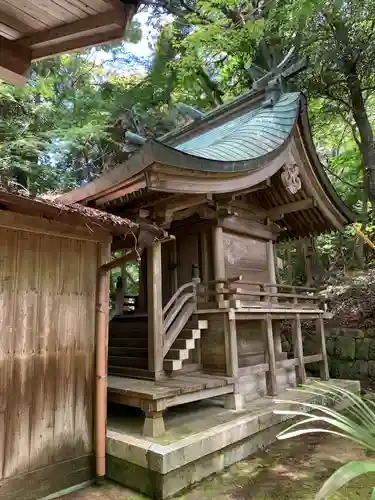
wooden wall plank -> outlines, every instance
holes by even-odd
[[[97,267],[96,265],[98,252],[98,245],[94,246],[85,242],[81,242],[79,269],[79,283],[78,287],[80,312],[78,325],[76,358],[75,369],[75,424],[74,422],[75,435],[74,439],[77,447],[77,455],[92,452],[93,446],[94,385],[93,384],[94,378],[95,336],[95,302]]]
[[[56,278],[56,271],[59,267],[61,260],[60,241],[53,237],[47,236],[40,236],[40,282],[39,289],[38,322],[36,333],[37,342],[34,360],[34,375],[40,382],[34,386],[31,417],[30,462],[31,469],[46,466],[53,461],[54,433],[54,422],[56,391],[56,337],[55,333],[56,303],[56,297],[59,284]]]
[[[14,298],[14,283],[17,278],[17,266],[19,255],[18,241],[19,237],[18,233],[11,231],[4,231],[1,236],[0,241],[0,258],[1,280],[0,284],[1,288],[0,301],[0,327],[1,331],[0,342],[0,409],[3,413],[3,428],[0,435],[0,462],[2,466],[0,472],[0,477],[4,477],[5,472],[6,454],[9,444],[9,437],[6,430],[9,413],[7,409],[9,393],[12,389],[11,381],[12,380],[14,356],[13,355],[16,338],[13,332],[13,326],[16,313]]]
[[[0,475],[0,479],[10,478],[47,465],[80,456],[93,450],[93,402],[94,388],[95,306],[98,246],[96,242],[82,241],[0,227]]]
[[[46,497],[54,493],[82,483],[86,481],[91,480],[94,476],[94,457],[89,455],[56,464],[9,479],[0,482],[0,500],[33,500]]]
[[[225,261],[225,276],[230,277],[242,275],[244,281],[255,281],[268,283],[270,278],[269,273],[267,257],[267,244],[265,241],[256,239],[248,236],[225,232],[223,238]],[[249,285],[240,284],[239,286],[246,291],[255,290],[259,290],[259,288]],[[260,300],[256,297],[250,298],[246,296],[246,300]]]

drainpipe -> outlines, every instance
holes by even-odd
[[[97,327],[96,336],[96,382],[95,421],[95,435],[96,475],[98,482],[104,480],[106,469],[105,465],[106,453],[106,429],[107,407],[107,373],[106,375],[107,354],[108,309],[109,311],[108,297],[109,291],[108,286],[107,271],[100,269],[98,275],[98,290],[96,314],[96,323]]]
[[[96,473],[97,481],[101,481],[105,478],[106,468],[105,464],[106,456],[106,430],[107,408],[107,338],[109,311],[109,291],[107,273],[113,269],[122,266],[127,260],[131,260],[139,257],[139,252],[135,250],[127,250],[124,255],[106,264],[101,265],[98,272],[98,286],[96,310],[96,389],[95,412],[95,444],[96,466]],[[175,238],[171,236],[167,236],[159,242],[162,243]]]
[[[106,457],[106,430],[107,408],[107,338],[109,314],[109,294],[108,279],[107,275],[110,270],[120,266],[127,260],[138,257],[138,253],[134,250],[128,250],[123,256],[108,263],[101,266],[98,272],[98,285],[96,311],[96,388],[95,411],[95,444],[96,466],[96,476],[98,483],[104,479],[106,471],[105,463]]]

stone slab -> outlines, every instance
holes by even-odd
[[[120,432],[109,431],[107,435],[107,473],[108,477],[126,486],[158,499],[165,499],[179,492],[213,473],[221,471],[226,467],[245,458],[259,449],[274,442],[278,433],[291,422],[287,416],[273,414],[275,409],[281,407],[270,397],[263,397],[245,406],[245,411],[235,412],[227,410],[228,421],[218,425],[208,426],[212,418],[210,414],[206,415],[208,428],[200,432],[196,432],[183,438],[177,438],[164,445],[148,438],[137,437]],[[321,402],[316,397],[299,392],[283,391],[277,399]],[[360,388],[359,382],[336,380],[331,382],[354,392],[359,392]],[[213,407],[212,412],[223,412],[223,408]],[[174,421],[174,426],[178,428],[178,419]],[[176,428],[176,436],[180,435]],[[199,418],[199,409],[196,416]]]

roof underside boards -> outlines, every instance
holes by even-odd
[[[299,111],[300,93],[289,93],[283,95],[273,107],[258,107],[249,111],[195,137],[179,144],[175,145],[176,149],[197,157],[220,161],[244,161],[264,157],[284,144],[290,134]]]
[[[25,83],[27,78],[27,72],[32,61],[94,45],[105,43],[123,38],[125,30],[135,11],[135,6],[130,2],[124,3],[120,0],[0,0],[0,77],[11,83],[21,85]]]

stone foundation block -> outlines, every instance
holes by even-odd
[[[355,358],[358,360],[366,360],[366,362],[369,358],[369,351],[372,340],[366,338],[356,339],[356,347]]]
[[[355,340],[352,338],[345,337],[341,337],[336,340],[336,344],[337,356],[338,358],[343,359],[354,360],[355,358]]]

